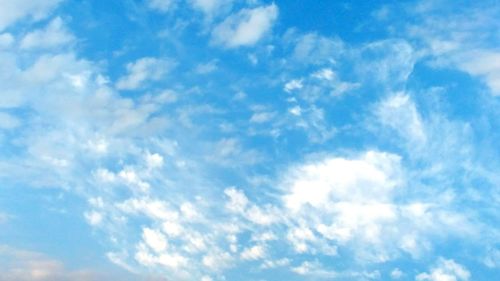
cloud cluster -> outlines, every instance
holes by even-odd
[[[188,9],[202,12],[204,19],[176,20],[178,30],[203,27],[195,40],[204,40],[202,55],[175,53],[126,57],[121,68],[115,73],[74,47],[79,42],[59,15],[32,29],[0,34],[0,179],[8,186],[55,187],[77,196],[87,205],[80,215],[103,244],[109,261],[141,277],[153,272],[177,280],[230,280],[236,270],[262,279],[266,272],[279,272],[290,278],[369,280],[412,278],[423,281],[472,281],[474,273],[468,263],[479,262],[495,271],[499,268],[497,212],[499,205],[497,159],[488,155],[498,152],[487,141],[479,140],[490,134],[495,141],[495,113],[484,113],[475,119],[459,118],[444,111],[442,89],[416,88],[410,82],[420,61],[432,67],[454,67],[482,80],[494,95],[481,96],[480,109],[488,108],[498,89],[498,54],[490,47],[467,46],[461,36],[446,39],[426,27],[438,20],[405,27],[411,38],[385,39],[355,44],[316,32],[305,32],[292,28],[277,37],[271,33],[282,11],[276,5],[255,1],[187,0]],[[60,262],[40,254],[0,246],[0,280],[102,280],[102,276],[92,271],[70,271]],[[26,23],[47,18],[59,1],[8,1],[0,1],[0,31],[22,20]],[[183,5],[172,1],[151,0],[141,3],[167,17]],[[444,247],[459,240],[485,255],[471,258]],[[392,15],[389,6],[375,18],[386,21]],[[468,26],[456,25],[456,31],[471,39]],[[263,60],[243,66],[249,57]],[[0,214],[0,223],[9,223],[9,216]],[[406,270],[413,265],[419,270]]]
[[[224,46],[228,48],[233,48],[243,46],[250,46],[256,44],[265,35],[269,32],[278,16],[278,7],[273,3],[272,5],[259,7],[251,9],[244,9],[235,14],[231,15],[213,29],[212,34],[212,43]]]

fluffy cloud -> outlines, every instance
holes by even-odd
[[[61,18],[57,17],[48,24],[45,28],[38,30],[33,31],[28,33],[21,39],[20,44],[21,49],[27,49],[52,48],[67,44],[73,40],[73,36],[64,28],[64,24]]]
[[[330,208],[332,201],[343,202],[359,202],[363,203],[372,201],[387,202],[393,189],[397,186],[401,178],[399,164],[400,158],[396,155],[371,151],[363,155],[360,159],[350,160],[342,158],[337,158],[327,159],[322,162],[304,166],[299,168],[293,172],[290,181],[290,193],[284,197],[285,204],[290,210],[298,211],[309,206],[316,208],[325,209]]]
[[[468,281],[471,275],[469,271],[463,266],[457,263],[453,260],[443,259],[441,258],[436,266],[431,269],[429,273],[422,273],[416,276],[416,281]]]
[[[159,231],[148,228],[144,228],[142,236],[145,243],[154,251],[159,253],[165,251],[167,247],[167,242],[165,236],[161,233]]]
[[[126,66],[127,74],[118,80],[116,84],[117,88],[123,90],[134,90],[142,87],[144,83],[151,81],[157,81],[166,77],[164,76],[174,68],[175,64],[172,60],[165,59],[161,59],[149,57],[145,57],[137,60],[137,61],[129,63]]]
[[[234,48],[242,46],[250,46],[256,44],[265,34],[269,32],[278,16],[278,7],[274,4],[267,6],[263,6],[251,9],[244,9],[239,12],[228,17],[223,22],[216,26],[212,32],[212,42],[218,45],[224,46],[228,48]]]
[[[416,258],[432,250],[432,245],[428,242],[430,238],[445,232],[454,233],[469,233],[473,236],[474,228],[464,215],[456,212],[440,199],[428,198],[402,203],[400,195],[411,192],[405,169],[402,165],[400,156],[394,154],[374,151],[369,151],[354,158],[331,157],[293,168],[287,175],[281,185],[285,191],[282,197],[283,202],[295,226],[289,228],[287,239],[298,253],[319,252],[329,255],[337,255],[336,247],[348,247],[360,261],[381,262],[394,259],[405,252]]]
[[[263,258],[265,255],[265,251],[264,247],[260,245],[258,245],[244,249],[242,253],[241,254],[241,258],[245,260],[255,260]]]
[[[500,52],[497,52],[489,50],[476,50],[474,51],[467,52],[461,55],[456,58],[456,62],[460,68],[469,73],[478,76],[482,78],[488,86],[494,95],[500,96]]]
[[[25,18],[29,18],[33,20],[39,20],[44,18],[48,16],[49,14],[62,0],[18,0],[14,1],[10,0],[0,0],[0,7],[3,7],[0,10],[0,31],[6,28],[10,25],[20,20]]]

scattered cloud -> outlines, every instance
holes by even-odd
[[[471,274],[466,268],[452,260],[445,259],[441,258],[436,266],[431,269],[429,273],[421,273],[416,276],[416,281],[426,281],[424,280],[433,281],[466,281],[470,280]]]
[[[22,19],[28,18],[32,20],[40,20],[46,18],[57,6],[63,0],[21,0],[17,1],[5,0],[1,0],[0,5],[2,8],[0,11],[0,31],[5,29],[11,25]]]
[[[244,46],[250,46],[254,45],[259,41],[271,30],[274,23],[278,16],[278,7],[274,4],[250,9],[244,9],[235,14],[231,15],[213,29],[212,34],[212,41],[214,44],[221,45],[228,48],[234,48]]]
[[[175,63],[171,60],[167,59],[161,59],[149,57],[144,57],[126,65],[127,74],[119,79],[116,84],[117,88],[121,90],[135,90],[142,87],[146,82],[153,81],[157,81],[163,78],[175,67]]]
[[[441,2],[425,1],[411,9],[406,5],[386,5],[367,12],[384,25],[359,23],[355,36],[348,30],[339,32],[335,23],[328,32],[303,25],[289,26],[289,10],[262,1],[196,0],[181,2],[166,0],[147,0],[142,4],[160,13],[145,21],[134,16],[145,9],[132,3],[116,4],[116,25],[127,32],[117,32],[88,10],[90,4],[80,5],[81,14],[74,14],[70,3],[51,16],[60,1],[0,1],[0,93],[0,179],[8,187],[0,191],[3,198],[19,196],[18,186],[29,188],[49,187],[45,193],[50,199],[55,189],[77,203],[68,205],[68,215],[76,213],[102,244],[108,261],[128,271],[131,276],[148,280],[150,272],[178,280],[233,280],[235,272],[249,273],[248,279],[265,279],[278,271],[293,280],[320,279],[379,280],[383,278],[440,281],[468,281],[485,267],[484,275],[498,268],[497,231],[498,180],[496,99],[499,78],[498,51],[493,44],[497,24],[489,12],[479,13],[474,8],[462,24],[455,15],[448,24],[438,8]],[[46,255],[2,246],[0,250],[0,280],[102,280],[110,277],[90,270],[74,270]],[[7,220],[18,215],[11,209],[8,214],[0,213],[0,223],[13,227]],[[150,34],[162,34],[165,23],[176,31],[160,40]],[[270,36],[277,23],[289,30]],[[454,77],[456,71],[469,74],[468,80]],[[108,56],[118,47],[125,51],[118,57]],[[413,21],[400,23],[397,18],[412,15]],[[110,37],[109,45],[101,45],[104,34]],[[269,44],[250,49],[237,48],[255,46],[264,41]],[[492,95],[480,94],[485,85]],[[433,256],[447,256],[434,264]],[[125,63],[124,69],[116,68],[116,62]],[[353,3],[345,12],[359,8]],[[460,243],[460,250],[447,246]],[[206,48],[207,44],[223,48]]]
[[[74,40],[73,36],[65,29],[64,24],[61,18],[58,17],[53,20],[43,29],[33,31],[27,34],[21,39],[20,44],[21,49],[39,49],[41,48],[50,49],[67,44]]]

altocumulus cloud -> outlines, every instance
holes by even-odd
[[[500,167],[498,34],[500,5],[494,1],[455,4],[448,1],[415,1],[389,4],[319,1],[148,0],[110,3],[101,1],[26,1],[0,0],[0,224],[2,228],[0,251],[0,280],[392,280],[447,281],[492,280],[498,275],[500,263],[499,245]]]

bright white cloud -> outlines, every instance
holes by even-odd
[[[239,213],[243,213],[245,210],[249,202],[248,203],[248,198],[246,197],[244,193],[234,188],[229,188],[224,191],[224,193],[229,197],[230,201],[225,206],[231,211]]]
[[[456,62],[460,68],[469,73],[480,77],[484,80],[494,95],[500,95],[500,52],[491,51],[485,50],[478,50],[476,51],[471,51],[457,57]]]
[[[175,64],[172,60],[166,59],[161,59],[149,57],[145,57],[137,60],[137,61],[126,64],[127,75],[122,77],[118,80],[116,85],[118,89],[125,90],[134,90],[142,87],[145,82],[153,81],[157,81],[166,77],[164,76],[174,68]]]
[[[74,39],[72,35],[65,29],[64,24],[61,18],[57,17],[48,24],[45,28],[37,30],[30,32],[23,37],[20,42],[20,47],[23,49],[36,49],[45,48],[47,49],[56,47],[70,43]]]
[[[371,151],[363,155],[360,159],[352,160],[341,158],[334,158],[325,160],[322,162],[304,166],[299,168],[293,172],[292,178],[290,184],[290,193],[284,197],[285,205],[293,211],[297,211],[308,205],[317,208],[326,208],[331,205],[331,200],[338,201],[369,202],[374,200],[381,202],[389,200],[391,191],[396,187],[400,179],[399,170],[399,164],[400,158],[396,155]]]
[[[328,81],[332,81],[336,78],[336,74],[332,69],[328,68],[324,68],[312,74],[312,76],[318,79],[326,80]]]
[[[450,259],[443,259],[441,258],[436,266],[431,269],[429,273],[422,273],[416,276],[416,281],[466,281],[470,280],[471,275],[469,271],[463,266]]]
[[[233,48],[243,46],[250,46],[256,44],[265,34],[269,32],[278,16],[278,7],[274,4],[267,6],[263,6],[251,9],[244,9],[239,12],[228,17],[221,23],[215,27],[212,33],[212,42],[216,44],[224,46],[228,48]]]
[[[360,261],[381,262],[394,259],[404,251],[416,258],[433,248],[427,238],[444,232],[455,233],[474,233],[473,228],[464,216],[451,210],[441,201],[427,204],[418,202],[410,203],[397,203],[396,194],[403,194],[409,191],[405,171],[401,163],[401,156],[389,153],[369,151],[354,158],[331,157],[295,167],[286,176],[281,185],[284,191],[282,198],[284,206],[289,210],[288,218],[295,222],[296,226],[289,228],[287,239],[297,253],[303,253],[319,251],[328,255],[336,255],[338,246],[349,247]],[[430,197],[431,202],[438,200]]]
[[[302,80],[300,79],[295,79],[290,81],[285,84],[284,89],[285,91],[290,93],[291,92],[295,90],[302,89],[303,87]]]
[[[142,236],[145,243],[153,250],[158,253],[160,253],[166,250],[167,248],[167,241],[164,235],[160,232],[156,230],[148,228],[143,228]]]
[[[2,7],[0,10],[0,31],[6,28],[10,25],[18,21],[23,19],[28,18],[32,20],[39,20],[47,17],[50,13],[62,0],[0,0],[0,7]]]
[[[241,258],[244,260],[253,260],[262,259],[265,255],[265,249],[264,247],[260,245],[255,245],[257,246],[254,246],[244,249],[241,254]]]
[[[93,211],[85,213],[85,218],[90,225],[95,226],[100,225],[103,219],[103,218],[102,214],[96,211]]]

